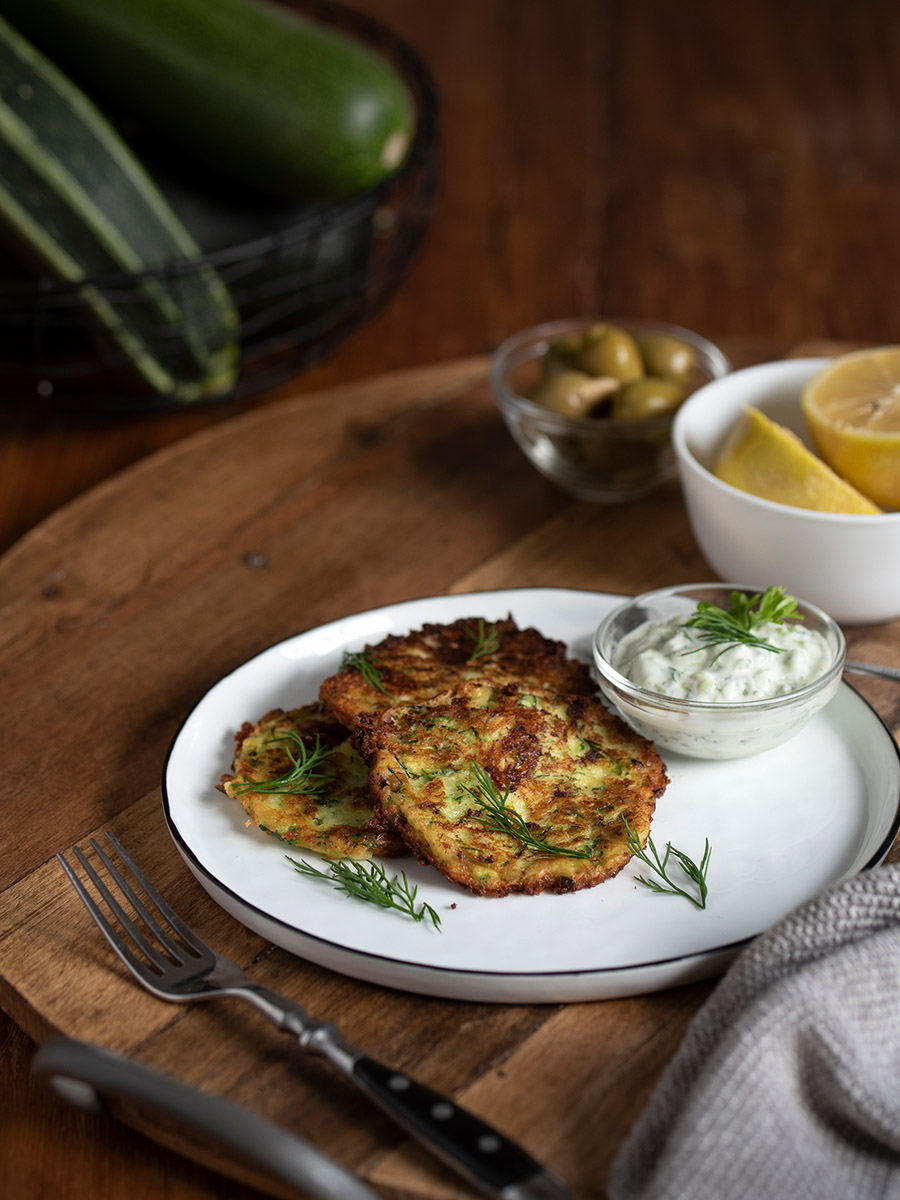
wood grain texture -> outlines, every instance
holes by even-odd
[[[167,744],[190,706],[215,679],[271,641],[345,613],[407,597],[437,593],[566,506],[566,500],[529,468],[506,434],[486,387],[486,360],[478,359],[411,371],[284,402],[165,450],[55,515],[14,547],[0,564],[1,661],[14,707],[43,731],[40,754],[21,744],[9,767],[13,791],[33,788],[56,797],[53,828],[21,827],[14,804],[2,807],[0,938],[4,1007],[35,1041],[57,1032],[101,1042],[212,1088],[303,1131],[319,1145],[360,1171],[399,1141],[396,1130],[316,1066],[295,1069],[282,1039],[249,1014],[174,1010],[139,993],[111,964],[50,852],[102,826],[113,828],[201,933],[273,985],[339,1021],[347,1037],[455,1094],[512,1051],[551,1009],[483,1007],[460,1022],[459,1006],[386,992],[336,978],[267,948],[233,921],[229,932],[217,928],[223,916],[186,874],[163,825],[156,784]],[[104,736],[86,739],[85,719]]]
[[[263,982],[337,1022],[348,1040],[415,1074],[501,1126],[566,1178],[580,1198],[601,1197],[608,1163],[711,984],[610,1003],[571,1005],[476,1005],[415,996],[342,978],[274,948],[221,911],[187,872],[166,830],[157,784],[167,745],[192,703],[220,676],[274,641],[345,613],[414,596],[535,585],[627,592],[710,575],[692,539],[676,481],[639,503],[609,507],[567,501],[529,468],[502,426],[486,386],[487,360],[478,358],[402,372],[284,401],[181,441],[84,496],[21,540],[0,562],[1,668],[22,730],[5,766],[14,794],[28,790],[54,800],[53,824],[25,823],[13,803],[0,807],[0,1001],[22,1030],[37,1043],[55,1032],[104,1044],[292,1127],[390,1196],[465,1198],[473,1193],[421,1153],[322,1064],[307,1061],[255,1014],[233,1003],[181,1009],[143,994],[115,962],[58,866],[53,852],[104,828],[111,828],[198,932]],[[849,632],[854,652],[890,662],[900,653],[900,634],[893,625]],[[275,1196],[285,1189],[202,1147],[188,1146],[191,1157]],[[884,683],[864,681],[888,721],[900,725],[898,698]],[[170,1149],[186,1150],[183,1139],[132,1112],[130,1122]]]
[[[900,15],[891,0],[760,0],[744,5],[663,0],[457,0],[451,10],[413,0],[357,0],[355,7],[384,21],[415,45],[433,71],[441,101],[442,163],[440,190],[431,234],[407,281],[378,318],[355,335],[329,362],[241,407],[264,405],[291,394],[399,368],[490,352],[503,337],[534,321],[584,313],[620,314],[672,320],[712,337],[756,336],[791,343],[810,336],[892,342],[897,297],[895,198],[900,181],[896,112],[900,109]],[[63,417],[35,429],[27,414],[0,406],[0,548],[5,547],[61,503],[156,449],[235,415],[235,405],[76,424]]]
[[[777,356],[801,338],[826,336],[840,343],[896,341],[900,77],[900,13],[892,0],[758,0],[742,7],[709,0],[459,0],[451,7],[412,0],[352,0],[414,42],[431,65],[442,99],[443,172],[433,227],[423,254],[391,305],[326,363],[250,402],[126,419],[43,423],[0,403],[0,550],[0,646],[6,718],[36,734],[9,754],[0,815],[1,963],[14,945],[25,974],[2,997],[32,1035],[1,1013],[0,1161],[8,1194],[22,1200],[128,1195],[133,1200],[258,1200],[261,1191],[210,1172],[115,1123],[70,1111],[29,1083],[30,1054],[51,1025],[93,1029],[90,999],[57,991],[50,1021],[36,1019],[33,998],[48,982],[29,950],[34,914],[62,904],[51,853],[126,814],[128,829],[180,906],[246,958],[256,947],[225,927],[183,869],[159,824],[155,798],[161,751],[189,706],[218,675],[267,643],[333,616],[412,595],[528,582],[625,590],[695,576],[701,564],[673,489],[625,510],[572,505],[526,468],[502,437],[483,386],[483,355],[523,324],[584,312],[667,318],[726,342],[737,366]],[[616,1134],[640,1105],[703,991],[521,1016],[482,1006],[412,1006],[351,982],[336,991],[316,970],[299,968],[290,985],[347,1016],[346,1033],[383,1053],[422,1055],[416,1066],[492,1114],[514,1088],[530,1143],[552,1097],[528,1070],[553,1071],[552,1029],[564,1027],[564,1063],[586,1069],[538,1150],[579,1181],[579,1200],[601,1196],[610,1147],[581,1140],[590,1097]],[[353,1109],[346,1152],[390,1196],[452,1196],[451,1177],[423,1166],[372,1114]],[[273,1044],[254,1092],[255,1064],[238,1032],[265,1035],[251,1015],[205,1013],[171,1028],[168,1012],[149,1014],[138,1054],[180,1067],[174,1048],[196,1028],[225,1031],[251,1100],[266,1104],[279,1050]],[[850,633],[854,656],[900,665],[894,624]],[[900,724],[897,688],[865,678],[853,682],[896,729]],[[578,1055],[578,1023],[595,1036],[613,1035],[623,1054],[613,1060]],[[462,359],[460,374],[440,399],[429,364]],[[426,371],[410,390],[401,379],[365,381],[417,365]],[[603,1107],[605,1082],[628,1093],[621,1112]],[[115,985],[96,945],[89,981]],[[122,1006],[148,1013],[142,998],[119,981]],[[23,819],[23,795],[51,816],[39,824]],[[318,392],[354,382],[338,406]],[[217,432],[236,416],[245,423],[237,440]],[[345,1110],[323,1079],[326,1111]],[[660,530],[649,555],[640,548],[656,521]],[[55,511],[97,484],[82,506]],[[317,1089],[293,1080],[307,1104]]]
[[[445,590],[455,578],[564,505],[564,498],[530,469],[504,431],[487,389],[485,361],[465,361],[445,367],[423,369],[261,410],[175,446],[94,492],[86,502],[52,518],[8,553],[0,581],[1,651],[9,693],[19,696],[18,720],[59,730],[42,755],[21,757],[10,772],[10,787],[55,790],[61,777],[84,804],[60,812],[60,836],[71,841],[156,783],[162,754],[184,715],[206,687],[265,645],[352,611]],[[14,808],[1,811],[0,882],[43,861],[44,833],[33,827],[17,828]],[[107,749],[87,748],[79,714],[89,711]],[[52,692],[30,686],[51,671]],[[116,757],[116,771],[103,769],[110,758]]]

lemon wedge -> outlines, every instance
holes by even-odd
[[[829,512],[856,513],[878,513],[879,508],[836,474],[828,465],[814,455],[793,431],[773,421],[758,409],[748,407],[730,435],[715,465],[715,475],[728,484],[765,499],[791,506]]]
[[[807,385],[802,400],[802,408],[815,447],[827,464],[864,494],[885,508],[900,508],[900,345],[855,352],[836,359],[820,371]]]

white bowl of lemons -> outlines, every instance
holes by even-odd
[[[702,554],[720,578],[765,578],[813,602],[843,624],[871,624],[900,618],[900,347],[890,347],[840,357],[785,360],[738,370],[697,390],[677,411],[671,434],[689,519]]]

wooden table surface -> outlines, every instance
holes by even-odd
[[[25,412],[0,411],[0,601],[7,724],[28,732],[7,751],[0,848],[0,885],[7,896],[34,895],[29,879],[44,886],[53,852],[115,820],[149,838],[177,896],[204,907],[157,824],[156,788],[167,739],[203,687],[246,656],[283,636],[374,604],[446,591],[535,584],[629,591],[706,574],[673,483],[641,503],[606,510],[572,502],[531,471],[507,441],[484,384],[485,356],[504,336],[532,322],[585,312],[671,319],[724,343],[738,365],[777,356],[809,338],[849,343],[895,341],[900,170],[900,15],[890,1],[762,0],[743,6],[654,0],[460,0],[451,7],[405,0],[356,0],[419,47],[434,72],[442,102],[443,170],[434,223],[424,252],[388,309],[324,364],[252,402],[193,412],[34,426]],[[478,1104],[503,1103],[506,1060],[514,1086],[531,1083],[523,1045],[540,1061],[542,1031],[577,1062],[584,1038],[611,1039],[618,1052],[582,1084],[566,1120],[544,1129],[538,1096],[523,1116],[531,1148],[572,1179],[580,1197],[602,1197],[604,1165],[705,994],[703,985],[647,999],[553,1009],[424,1002],[326,975],[276,954],[265,968],[338,1007],[345,1034]],[[257,1194],[115,1123],[76,1114],[33,1086],[28,1072],[35,1041],[49,1032],[28,1004],[4,992],[2,1089],[0,1093],[0,1162],[9,1196],[243,1198]],[[338,1099],[325,1087],[319,1143],[363,1166],[386,1194],[449,1196],[377,1119],[351,1107],[352,1128],[326,1129]],[[581,1126],[613,1084],[622,1105],[608,1109],[611,1131],[595,1160],[571,1162]],[[900,663],[897,623],[851,634],[854,657]],[[259,506],[241,455],[254,446],[265,453],[268,505]],[[90,996],[62,997],[58,1025],[91,1027]],[[888,686],[859,682],[895,729],[900,717]],[[0,926],[4,938],[17,933],[14,909]],[[192,508],[173,511],[166,496],[188,498]],[[133,501],[130,526],[118,506]],[[298,431],[286,446],[278,429]]]

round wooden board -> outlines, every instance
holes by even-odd
[[[708,575],[690,532],[676,482],[636,504],[608,507],[573,502],[533,471],[508,436],[489,394],[486,359],[478,358],[406,371],[286,401],[215,426],[145,460],[54,514],[0,558],[0,663],[13,736],[8,736],[0,845],[0,1001],[27,1033],[38,1042],[55,1032],[113,1047],[291,1127],[389,1193],[446,1198],[468,1194],[447,1172],[405,1144],[392,1125],[250,1011],[227,1004],[183,1010],[143,994],[113,959],[55,861],[55,853],[110,828],[202,937],[320,1017],[337,1017],[345,1037],[484,1114],[565,1176],[577,1194],[589,1195],[702,999],[707,985],[596,1005],[473,1005],[407,995],[334,975],[267,945],[214,905],[183,866],[164,825],[157,786],[166,748],[187,712],[213,682],[267,645],[342,615],[413,597],[504,587],[553,586],[627,592]],[[900,640],[897,625],[851,633],[854,657],[891,662]],[[208,1155],[131,1113],[131,1123],[193,1157],[245,1179],[241,1165]],[[900,724],[897,690],[873,680],[866,692],[892,726]],[[254,1175],[253,1183],[279,1195],[276,1184]]]

